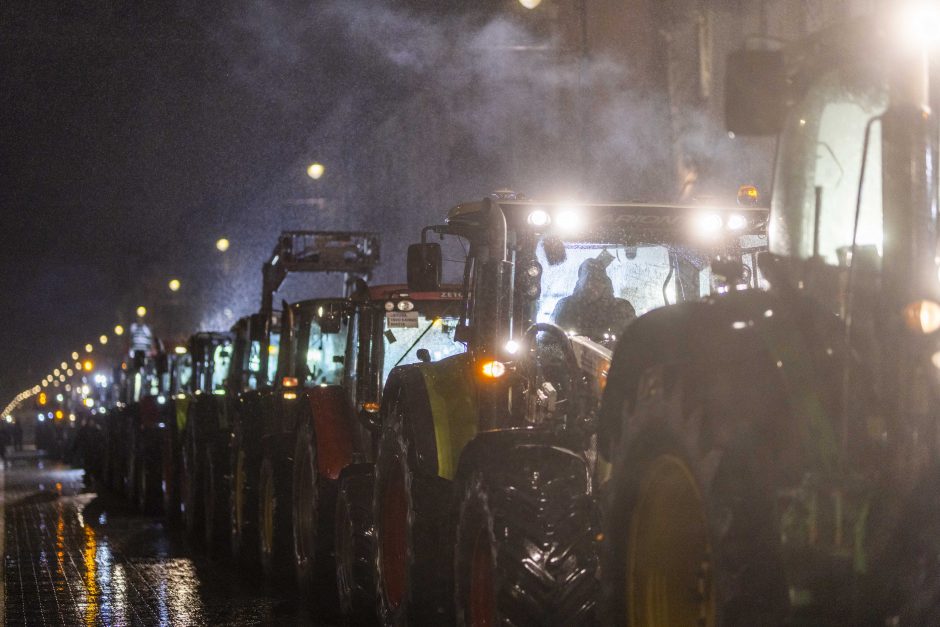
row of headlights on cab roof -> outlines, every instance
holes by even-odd
[[[553,214],[542,208],[537,208],[530,212],[527,218],[527,223],[531,226],[538,228],[547,227],[554,223],[557,230],[562,233],[577,233],[584,227],[583,211],[579,207],[572,205],[560,205]],[[743,214],[735,213],[725,216],[718,212],[703,210],[694,219],[695,228],[697,233],[704,236],[713,236],[725,229],[732,232],[739,232],[744,230],[748,227],[749,221]],[[740,207],[758,207],[760,197],[758,189],[752,185],[741,185],[737,193],[737,202]]]
[[[692,222],[696,234],[703,237],[712,237],[718,235],[724,230],[735,233],[739,233],[745,230],[749,224],[747,217],[740,213],[731,213],[727,215],[713,211],[702,211],[695,216]],[[544,209],[538,208],[530,212],[527,217],[527,223],[538,229],[542,229],[554,224],[557,231],[562,234],[577,234],[583,229],[584,225],[583,215],[574,208],[563,208],[553,214]]]

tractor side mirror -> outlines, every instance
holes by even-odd
[[[442,255],[440,243],[421,243],[409,245],[407,256],[407,281],[409,290],[420,292],[431,292],[440,290],[442,268]]]
[[[782,129],[786,117],[788,100],[788,84],[782,51],[741,49],[728,55],[725,76],[725,117],[727,130],[743,136],[775,135]]]

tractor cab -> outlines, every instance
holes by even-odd
[[[836,26],[794,46],[775,50],[741,50],[729,59],[727,126],[737,134],[777,134],[778,145],[769,232],[770,250],[760,263],[774,293],[806,299],[841,322],[841,339],[859,359],[846,362],[841,393],[847,414],[877,414],[887,439],[907,450],[902,466],[920,466],[940,448],[940,428],[935,421],[940,395],[936,366],[940,365],[940,318],[938,162],[938,54],[935,23],[918,3],[885,5],[888,14]],[[876,396],[853,405],[849,390],[859,385]],[[757,104],[770,93],[784,105],[768,109]]]
[[[233,338],[231,334],[218,332],[201,332],[194,335],[190,340],[189,351],[192,361],[192,386],[195,394],[216,394],[221,395],[225,393],[225,384],[232,361],[232,348]]]
[[[752,207],[727,207],[632,204],[600,204],[578,205],[488,198],[483,201],[461,205],[451,211],[445,225],[429,227],[425,232],[463,236],[470,244],[465,271],[466,289],[454,336],[468,344],[483,404],[481,428],[532,426],[541,420],[534,415],[566,415],[586,411],[573,397],[583,377],[598,397],[613,347],[625,327],[639,315],[671,303],[697,300],[712,293],[759,286],[755,255],[766,248],[767,209]],[[412,246],[409,252],[409,285],[433,288],[440,273],[438,244],[426,242]]]
[[[456,338],[462,302],[462,290],[460,285],[442,285],[432,291],[412,291],[405,285],[370,285],[367,299],[358,301],[355,314],[358,351],[355,363],[354,403],[361,414],[366,416],[368,424],[375,426],[383,388],[392,370],[399,366],[420,363],[432,363],[465,352],[466,346]]]

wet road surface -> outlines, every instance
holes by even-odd
[[[129,512],[118,499],[86,490],[82,471],[41,459],[35,453],[25,452],[11,455],[11,467],[0,473],[2,488],[0,537],[4,543],[3,588],[0,592],[0,625],[297,625],[314,624],[300,601],[261,590],[256,579],[229,563],[196,554],[178,537],[167,530],[160,519]]]

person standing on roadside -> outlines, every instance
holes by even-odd
[[[0,428],[0,461],[2,461],[3,467],[4,469],[8,467],[8,461],[6,455],[6,451],[7,447],[10,443],[10,429],[7,424],[3,424]]]

